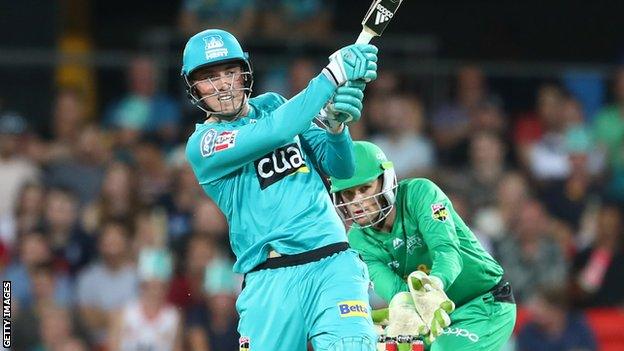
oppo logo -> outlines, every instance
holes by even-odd
[[[302,153],[299,147],[295,142],[277,149],[254,162],[257,175],[262,190],[291,174],[295,173],[301,167],[305,166]]]

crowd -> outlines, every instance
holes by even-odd
[[[128,91],[116,101],[107,101],[98,116],[88,116],[84,92],[68,87],[57,90],[51,109],[52,118],[44,130],[33,128],[28,118],[0,108],[0,273],[13,284],[13,349],[63,351],[94,350],[140,350],[156,339],[164,350],[238,350],[237,317],[234,304],[243,279],[232,272],[233,257],[229,247],[227,223],[213,202],[204,195],[184,157],[185,140],[201,117],[175,92],[159,91],[153,57],[139,56],[128,66]],[[535,89],[535,104],[519,115],[506,109],[505,102],[512,98],[492,91],[481,68],[467,65],[458,71],[454,88],[445,103],[432,105],[412,89],[401,72],[381,71],[378,80],[367,88],[362,121],[350,127],[354,139],[375,141],[395,163],[398,177],[428,177],[440,184],[485,248],[503,265],[519,304],[534,311],[534,319],[516,335],[518,350],[555,349],[565,341],[578,348],[596,349],[595,340],[577,309],[596,307],[624,307],[624,147],[624,67],[612,77],[612,101],[594,115],[586,115],[581,100],[558,82],[545,82]],[[226,30],[231,18],[251,18],[241,23],[265,23],[249,28],[238,26],[233,30],[243,38],[260,27],[268,34],[283,32],[285,21],[319,21],[318,13],[331,13],[323,1],[185,1],[180,18],[181,30],[192,34],[218,13]],[[294,60],[285,81],[278,82],[289,97],[318,70],[310,60]],[[293,14],[272,20],[251,20],[256,14],[277,9]],[[543,337],[553,344],[534,344]]]

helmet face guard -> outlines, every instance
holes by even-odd
[[[196,34],[189,39],[184,50],[181,74],[185,83],[188,97],[192,104],[208,114],[219,118],[232,119],[238,117],[246,104],[252,91],[253,83],[253,74],[247,53],[243,51],[237,39],[231,33],[218,29],[209,29]],[[199,82],[192,81],[192,73],[203,68],[219,65],[227,63],[239,63],[242,67],[242,72],[226,78],[231,78],[229,91],[221,91],[205,96],[201,96],[196,87]],[[207,105],[205,99],[217,97],[220,105],[220,110],[214,110]],[[227,97],[232,97],[239,91],[243,91],[243,99],[236,107],[233,100]],[[239,79],[243,80],[243,88],[234,88],[233,83]],[[214,81],[225,78],[217,78],[208,81],[216,88]]]
[[[253,81],[252,71],[248,70],[242,71],[244,72],[233,74],[229,77],[223,78],[209,78],[195,81],[189,80],[188,76],[184,75],[183,78],[185,82],[187,91],[187,95],[192,104],[208,114],[221,119],[230,119],[238,117],[247,102],[252,91]],[[201,83],[206,83],[211,84],[214,91],[212,94],[201,96],[196,86]],[[221,79],[229,80],[228,83],[231,89],[224,91],[219,90],[215,83]],[[209,107],[205,100],[210,99],[216,97],[219,103],[219,109],[216,110]],[[237,107],[235,104],[234,97],[237,92],[243,92],[243,97]],[[235,83],[239,79],[243,79],[243,87],[235,87]],[[221,100],[226,98],[230,100]]]
[[[381,191],[372,195],[366,197],[345,202],[341,191],[332,194],[332,197],[334,205],[345,224],[352,223],[357,223],[362,228],[366,228],[374,226],[380,223],[388,217],[394,207],[396,195],[397,181],[394,170],[388,170],[383,172],[383,179],[380,175],[378,179],[383,182]],[[368,200],[373,200],[375,209],[371,210],[367,210],[365,204]],[[368,223],[359,223],[362,219],[366,219]],[[361,213],[356,214],[359,210]]]

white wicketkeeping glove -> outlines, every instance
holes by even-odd
[[[442,334],[444,328],[448,327],[452,323],[449,315],[455,308],[455,304],[448,297],[444,291],[442,281],[438,278],[434,276],[430,276],[421,271],[414,271],[408,277],[408,285],[417,311],[424,321],[430,332],[428,336],[430,342],[433,342],[438,336]]]
[[[425,335],[429,331],[428,328],[423,320],[417,312],[414,302],[410,293],[406,292],[400,292],[395,295],[390,302],[388,307],[389,315],[389,322],[386,328],[386,336],[395,337],[400,335],[411,336]]]

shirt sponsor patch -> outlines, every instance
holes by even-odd
[[[436,204],[432,204],[431,206],[432,214],[432,218],[441,222],[445,222],[448,218],[449,217],[449,213],[444,204],[440,203]]]
[[[367,317],[369,314],[368,310],[369,310],[368,304],[363,301],[359,300],[351,300],[349,301],[343,301],[338,303],[338,307],[339,311],[341,317]]]
[[[262,190],[288,176],[297,172],[310,173],[303,158],[303,154],[297,143],[291,143],[263,156],[263,157],[255,161],[254,163],[258,179]]]
[[[217,136],[216,141],[214,147],[214,152],[218,152],[226,150],[235,147],[236,137],[239,131],[237,129],[232,131],[223,131]]]
[[[216,139],[218,132],[214,129],[209,129],[202,137],[200,145],[201,154],[203,157],[207,157],[211,155],[214,151],[214,147]]]

